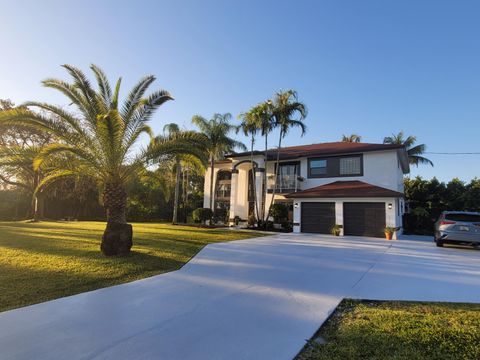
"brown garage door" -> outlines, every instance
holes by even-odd
[[[384,237],[384,230],[386,222],[385,219],[385,203],[376,203],[344,202],[344,211],[343,215],[344,221],[344,234],[347,235],[367,236],[376,237]]]
[[[301,231],[314,233],[331,234],[331,229],[335,223],[335,203],[317,202],[302,202],[301,207]]]

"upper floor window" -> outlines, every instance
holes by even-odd
[[[334,177],[357,176],[363,176],[363,156],[361,155],[335,156],[320,158],[313,158],[308,160],[308,178],[327,178]]]
[[[327,174],[327,159],[314,159],[309,162],[309,174],[311,177],[322,176]]]
[[[348,157],[340,158],[339,169],[340,167],[340,175],[360,175],[361,173],[361,160],[360,156],[357,156],[353,157]]]

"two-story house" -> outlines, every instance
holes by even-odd
[[[342,235],[351,235],[383,237],[385,226],[398,228],[397,234],[401,233],[402,217],[404,210],[403,175],[409,173],[409,163],[405,148],[401,145],[339,142],[334,142],[281,148],[274,202],[288,205],[295,232],[309,232],[329,234],[335,224],[342,225]],[[277,151],[273,149],[268,151],[267,163],[264,162],[264,152],[256,150],[253,154],[253,170],[250,152],[229,154],[226,159],[215,163],[215,180],[213,208],[228,208],[230,222],[236,217],[246,219],[257,210],[254,201],[255,197],[261,210],[264,175],[267,179],[267,205],[271,202],[273,192]],[[210,168],[205,177],[205,186],[204,207],[210,207]]]

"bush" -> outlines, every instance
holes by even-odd
[[[282,204],[273,204],[270,211],[270,216],[274,217],[274,222],[277,223],[281,223],[285,221],[287,219],[288,215],[288,208],[286,205]]]
[[[213,221],[214,223],[218,223],[221,222],[225,224],[228,223],[228,212],[226,208],[218,208],[220,209],[215,209],[213,216]]]
[[[255,215],[251,214],[251,216],[250,214],[247,220],[247,223],[248,227],[255,227],[255,226],[257,222]]]
[[[199,222],[206,223],[207,220],[211,220],[213,215],[213,213],[211,209],[207,208],[197,208],[197,209],[193,211],[192,215],[193,219],[195,222]]]

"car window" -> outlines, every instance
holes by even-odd
[[[454,213],[450,214],[446,214],[445,217],[446,220],[456,221],[463,222],[480,222],[480,215],[468,214],[457,213]]]

